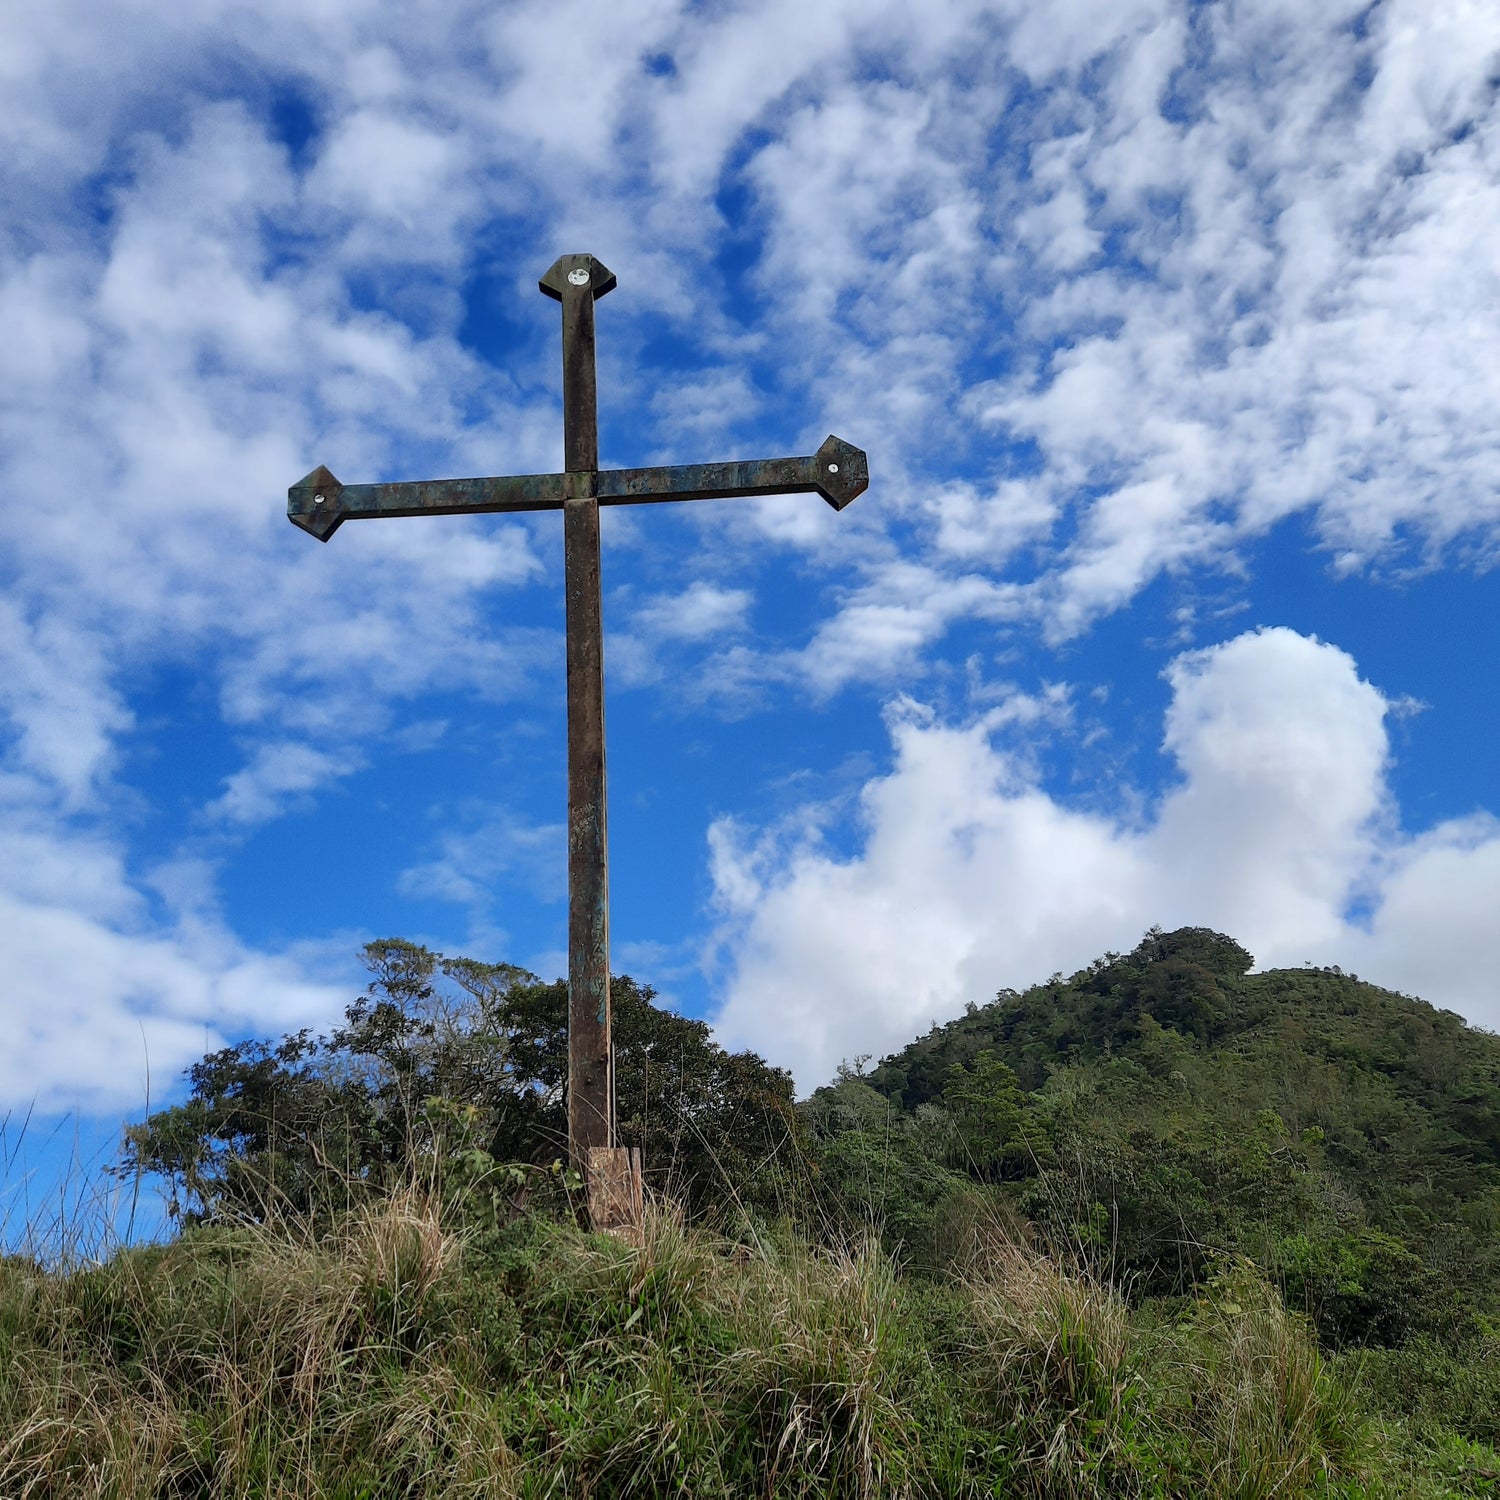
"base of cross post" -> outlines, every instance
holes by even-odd
[[[605,1232],[636,1246],[641,1245],[644,1216],[644,1198],[641,1150],[635,1147],[589,1147],[586,1184],[590,1225],[596,1231]]]

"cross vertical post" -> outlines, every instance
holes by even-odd
[[[674,502],[815,492],[838,512],[864,492],[870,482],[866,452],[831,434],[811,455],[599,471],[593,303],[616,286],[616,277],[591,254],[562,255],[539,282],[542,291],[562,304],[564,470],[558,473],[344,485],[321,464],[288,490],[287,516],[292,523],[325,543],[346,520],[386,517],[513,513],[555,509],[564,511],[568,751],[569,932],[568,1025],[568,1121],[570,1162],[588,1178],[590,1216],[595,1227],[629,1233],[642,1222],[641,1152],[617,1146],[611,1025],[600,539],[600,505]]]
[[[573,1167],[587,1172],[590,1149],[614,1147],[614,1091],[609,982],[608,860],[601,578],[594,300],[614,286],[614,277],[591,255],[562,256],[539,283],[544,292],[562,302],[563,409],[566,488],[564,523],[568,757],[569,1149]]]

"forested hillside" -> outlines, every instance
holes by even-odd
[[[1006,1185],[1009,1200],[1054,1241],[1089,1243],[1139,1295],[1189,1289],[1218,1255],[1235,1251],[1253,1255],[1330,1342],[1398,1343],[1418,1330],[1446,1336],[1500,1311],[1500,1038],[1467,1026],[1458,1016],[1330,969],[1277,970],[1251,976],[1252,958],[1238,943],[1203,929],[1151,934],[1129,956],[1107,955],[1085,970],[1018,994],[1008,991],[887,1058],[863,1081],[848,1079],[816,1095],[807,1113],[832,1150],[848,1121],[873,1108],[872,1091],[892,1106],[896,1133],[911,1136],[914,1157],[938,1158],[971,1181]]]

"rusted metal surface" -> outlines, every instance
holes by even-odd
[[[542,292],[562,303],[563,414],[564,418],[564,467],[569,474],[591,473],[598,470],[596,361],[594,302],[616,286],[616,277],[593,256],[582,253],[560,257],[538,283]]]
[[[601,504],[708,499],[817,492],[836,510],[842,509],[868,487],[868,464],[865,452],[831,435],[813,456],[606,471],[598,474],[598,495]]]
[[[569,1138],[572,1163],[585,1172],[595,1149],[614,1147],[614,1102],[610,1005],[608,865],[601,572],[599,506],[593,492],[598,465],[594,301],[616,283],[611,273],[590,255],[561,256],[540,283],[543,291],[561,301],[565,480],[564,535],[567,664],[569,896]]]
[[[321,466],[289,489],[288,516],[299,527],[325,542],[345,519],[563,509],[566,595],[569,835],[569,1122],[571,1163],[588,1174],[596,1218],[639,1224],[641,1211],[641,1158],[614,1146],[615,1111],[609,987],[608,859],[599,524],[600,505],[816,492],[838,511],[868,488],[868,464],[865,452],[832,435],[811,456],[605,471],[598,470],[594,303],[617,285],[613,273],[591,255],[565,255],[540,279],[541,290],[562,304],[564,472],[546,474],[344,486]]]
[[[604,634],[598,565],[598,499],[570,499],[562,510],[562,558],[567,599],[567,1105],[568,1149],[581,1170],[591,1146],[614,1146],[613,1055],[609,1034],[609,826],[604,799]]]
[[[560,509],[564,501],[565,475],[555,473],[495,478],[458,479],[344,486],[326,469],[321,466],[289,490],[288,516],[293,523],[324,542],[343,521],[370,517],[468,514]]]
[[[288,518],[324,542],[343,521],[370,517],[492,513],[562,509],[567,498],[596,495],[600,505],[697,500],[795,493],[818,493],[835,509],[842,509],[868,487],[868,464],[865,452],[831,435],[815,455],[694,465],[344,486],[323,466],[289,489]]]
[[[567,500],[564,521],[567,658],[569,937],[569,1150],[580,1170],[590,1148],[613,1146],[613,1084],[609,974],[608,859],[601,588],[598,502],[590,497]]]

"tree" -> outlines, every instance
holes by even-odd
[[[452,1159],[544,1165],[567,1157],[567,988],[512,966],[447,957],[415,944],[388,938],[362,950],[372,981],[328,1038],[299,1032],[275,1044],[249,1040],[209,1055],[188,1070],[189,1100],[128,1128],[121,1171],[159,1173],[170,1185],[173,1211],[190,1221],[332,1211],[417,1173],[441,1174]],[[612,979],[617,1104],[622,1144],[641,1146],[649,1183],[681,1198],[694,1215],[745,1209],[774,1211],[793,1190],[804,1161],[789,1075],[749,1052],[730,1054],[712,1041],[708,1025],[657,1007],[653,990],[623,975]]]
[[[1022,1118],[1025,1100],[1015,1072],[990,1050],[984,1050],[969,1067],[954,1063],[948,1070],[942,1098],[954,1122],[962,1164],[981,1179],[1025,1176],[1031,1164],[1030,1152],[1023,1138]]]

